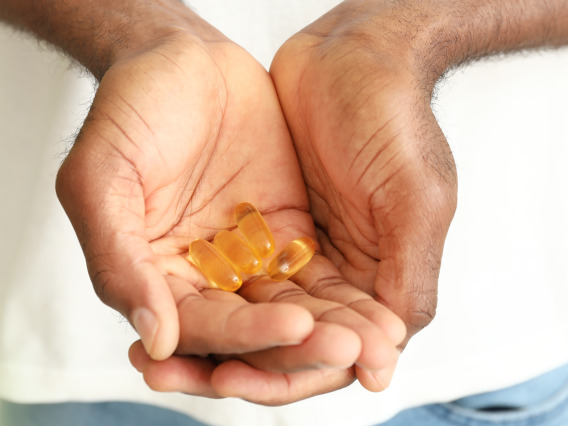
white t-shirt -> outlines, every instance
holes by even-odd
[[[137,338],[128,323],[97,299],[91,287],[77,239],[54,194],[54,179],[62,157],[89,106],[93,84],[58,55],[0,27],[0,239],[0,398],[21,402],[126,400],[152,403],[182,411],[216,425],[367,425],[381,421],[409,406],[452,399],[517,383],[568,362],[568,270],[565,266],[568,253],[568,109],[568,51],[535,53],[478,63],[450,76],[441,86],[434,108],[455,155],[459,178],[459,205],[446,245],[440,279],[438,315],[432,324],[413,339],[401,359],[390,389],[380,394],[369,393],[356,384],[342,390],[282,407],[263,407],[234,399],[216,400],[150,391],[127,360],[127,348]],[[246,0],[235,2],[200,0],[191,3],[195,10],[268,66],[275,51],[285,39],[332,7],[337,1]]]

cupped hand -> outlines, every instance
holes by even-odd
[[[161,372],[176,363],[183,378],[183,366],[196,366],[206,381],[203,387],[176,386],[176,390],[210,396],[237,396],[265,403],[283,403],[350,384],[354,374],[347,368],[356,362],[373,371],[387,368],[395,362],[395,347],[403,337],[403,327],[397,317],[361,291],[345,283],[331,263],[323,259],[307,269],[301,283],[269,284],[260,279],[245,286],[239,295],[213,290],[198,291],[199,276],[182,255],[193,238],[211,238],[218,230],[233,227],[232,212],[238,202],[248,200],[262,211],[280,246],[301,235],[316,236],[296,155],[269,74],[248,54],[211,28],[204,38],[180,31],[115,62],[104,75],[85,124],[58,175],[56,191],[79,237],[96,292],[103,301],[126,316],[140,333],[147,357],[133,348],[133,359],[145,359],[144,378],[156,388],[174,387]],[[293,370],[295,379],[287,393],[277,387],[261,396],[255,383],[282,384]],[[197,356],[210,354],[232,355],[232,360],[213,364]],[[327,374],[335,378],[321,382],[321,374],[303,370],[331,366]],[[340,290],[337,296],[331,287],[319,288],[318,283],[327,280]]]
[[[153,358],[162,359],[170,355],[178,345],[179,323],[175,302],[168,284],[172,279],[171,271],[190,267],[181,255],[193,238],[211,238],[217,230],[232,226],[232,210],[239,201],[251,200],[264,210],[283,211],[284,218],[298,218],[298,231],[310,225],[306,199],[292,148],[266,73],[239,48],[228,41],[220,40],[214,49],[194,35],[178,34],[140,53],[117,62],[106,73],[99,86],[92,108],[76,142],[59,172],[57,186],[59,196],[75,227],[86,256],[88,268],[97,293],[103,301],[125,315],[140,333],[148,352]],[[305,338],[311,331],[313,320],[297,307],[288,306],[273,319],[297,318],[297,325],[287,319],[289,327],[271,341],[284,343]],[[228,314],[223,309],[216,313],[215,302],[205,305],[221,319]],[[218,335],[205,326],[199,333],[212,333],[210,340]],[[190,291],[199,294],[195,286],[187,286]]]
[[[456,174],[452,155],[430,107],[432,85],[428,82],[430,70],[416,59],[427,55],[416,51],[420,41],[403,3],[356,1],[346,1],[291,38],[281,47],[274,60],[270,70],[293,139],[307,188],[311,209],[324,255],[331,259],[348,281],[373,296],[403,319],[408,331],[406,340],[430,322],[435,313],[438,278],[444,242],[456,205]]]

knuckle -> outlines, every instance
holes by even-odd
[[[96,256],[87,256],[87,266],[93,287],[96,295],[104,304],[114,309],[129,319],[129,309],[118,296],[120,283],[118,279],[116,270],[112,266],[107,255],[100,255]]]
[[[410,337],[430,324],[436,315],[437,303],[437,296],[435,292],[430,292],[426,294],[422,294],[418,297],[415,297],[409,307],[404,314],[404,318],[403,319],[407,327],[407,332]]]
[[[97,296],[101,301],[107,305],[112,307],[112,300],[111,293],[110,289],[112,288],[112,274],[109,270],[103,269],[99,269],[92,273],[91,274],[91,279],[95,292]]]
[[[69,173],[67,172],[68,168],[66,162],[64,162],[59,169],[56,178],[56,185],[55,183],[56,194],[61,203],[64,203],[65,197],[68,181],[68,177]]]
[[[424,192],[424,202],[430,205],[433,214],[431,217],[436,218],[441,222],[450,222],[454,215],[457,205],[457,186],[449,186],[446,182],[439,180],[433,180],[429,185]]]

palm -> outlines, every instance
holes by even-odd
[[[194,238],[210,238],[216,230],[233,227],[231,211],[239,201],[248,200],[254,203],[264,212],[282,212],[277,220],[284,222],[291,219],[298,228],[290,232],[312,233],[308,214],[300,215],[303,219],[297,222],[298,212],[307,211],[307,199],[290,138],[281,115],[278,102],[267,73],[243,50],[227,42],[223,50],[224,62],[221,66],[207,53],[196,48],[187,61],[173,52],[160,52],[159,55],[170,55],[171,63],[164,61],[144,74],[153,77],[139,80],[123,96],[125,104],[136,105],[136,110],[153,109],[140,130],[144,134],[136,139],[144,141],[144,146],[135,148],[129,160],[137,166],[141,181],[139,200],[139,215],[145,218],[144,229],[149,240],[156,242],[166,239],[172,244],[178,244],[181,239],[167,238],[180,235],[189,241]],[[178,88],[159,104],[154,100],[163,98],[163,80],[172,83],[172,72]],[[152,163],[145,165],[148,151],[155,152]],[[125,137],[122,142],[128,145],[133,137]],[[148,58],[139,58],[144,64],[149,63]],[[159,54],[150,51],[149,56]]]
[[[318,228],[323,253],[330,258],[348,280],[387,305],[405,320],[410,336],[429,322],[435,308],[435,289],[445,233],[453,212],[452,193],[453,163],[443,137],[431,115],[423,114],[430,107],[412,93],[413,83],[403,72],[393,74],[390,60],[373,54],[358,40],[326,38],[306,32],[295,36],[285,44],[276,57],[271,70],[294,141],[308,191],[312,214]],[[424,144],[423,138],[433,138],[430,145]],[[288,66],[292,57],[296,66]]]
[[[123,293],[116,282],[116,270],[108,266],[123,262],[125,268],[144,262],[158,268],[164,275],[188,278],[189,265],[180,255],[194,238],[211,238],[217,230],[233,227],[232,211],[237,203],[244,200],[251,201],[268,214],[267,219],[284,244],[289,236],[315,235],[307,208],[307,198],[291,142],[268,74],[240,48],[228,42],[212,51],[204,48],[202,43],[179,43],[175,41],[117,64],[108,71],[101,83],[93,107],[77,141],[60,172],[60,194],[71,199],[71,216],[78,214],[90,218],[97,216],[99,220],[81,221],[84,225],[78,229],[95,287],[103,301],[128,315],[129,306],[121,306]],[[146,278],[147,283],[155,292],[158,287]],[[96,239],[100,234],[109,235],[104,239]],[[114,242],[110,251],[108,240]],[[220,50],[219,57],[212,56]]]

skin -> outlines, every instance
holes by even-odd
[[[457,179],[452,154],[429,106],[430,98],[422,93],[402,53],[369,37],[359,26],[352,28],[347,6],[343,4],[286,42],[276,55],[271,70],[285,116],[292,135],[306,184],[311,208],[324,254],[332,260],[346,278],[398,314],[406,322],[408,333],[405,341],[430,322],[435,315],[437,284],[445,238],[456,207]]]
[[[475,58],[505,51],[543,46],[555,47],[567,43],[568,4],[564,1],[552,1],[537,5],[533,2],[445,1],[377,1],[352,0],[345,1],[291,38],[278,50],[271,67],[271,73],[301,166],[323,254],[332,260],[347,280],[371,295],[402,318],[407,328],[405,343],[435,317],[437,284],[445,238],[456,207],[457,189],[456,169],[450,149],[431,109],[432,94],[436,83],[447,70]]]
[[[253,59],[181,5],[174,2],[130,2],[117,11],[103,1],[88,14],[72,2],[57,2],[52,11],[30,10],[17,2],[3,1],[0,16],[61,47],[93,72],[101,83],[89,117],[58,176],[57,191],[81,241],[95,288],[103,301],[123,313],[138,330],[145,345],[134,343],[129,358],[152,388],[214,397],[235,396],[265,404],[282,404],[345,386],[356,376],[371,391],[388,386],[400,347],[433,317],[436,303],[436,285],[445,236],[455,208],[456,180],[452,156],[429,106],[433,85],[448,68],[473,58],[505,50],[566,43],[566,3],[559,0],[539,3],[512,1],[497,2],[346,1],[285,43],[276,56],[269,77]],[[248,283],[238,295],[196,289],[200,281],[180,255],[193,237],[211,238],[217,230],[233,226],[228,218],[235,203],[246,199],[257,203],[280,242],[302,235],[317,236],[323,254],[292,280],[276,287],[259,280]],[[68,25],[70,15],[97,23],[96,39],[88,25]],[[250,325],[232,329],[231,324]]]
[[[406,333],[401,320],[363,291],[347,283],[331,262],[318,254],[304,272],[304,278],[275,284],[262,279],[246,283],[238,295],[215,290],[199,291],[205,280],[183,257],[194,238],[211,239],[218,230],[234,227],[232,212],[238,201],[249,200],[261,210],[278,243],[277,250],[293,238],[306,235],[317,239],[297,158],[269,74],[247,53],[179,3],[168,3],[176,18],[166,17],[174,22],[148,38],[148,23],[166,19],[159,13],[155,20],[124,23],[120,13],[109,18],[133,32],[119,35],[128,43],[90,46],[91,36],[80,28],[65,28],[87,52],[94,51],[109,64],[90,63],[91,55],[77,56],[101,81],[87,119],[57,176],[57,192],[81,242],[94,288],[101,300],[127,317],[143,339],[131,349],[131,359],[153,389],[183,391],[211,397],[236,396],[268,404],[281,404],[343,387],[355,380],[354,365],[369,371],[368,389],[383,390],[391,375],[398,357],[397,347]],[[184,371],[171,375],[161,373],[173,364]],[[321,288],[320,283],[334,281],[334,288]],[[154,3],[143,13],[156,14]],[[184,374],[191,378],[179,383]],[[263,392],[262,383],[272,390]],[[199,371],[200,381],[192,378]]]
[[[330,259],[348,281],[390,308],[404,320],[408,332],[400,347],[404,347],[410,337],[428,324],[435,315],[437,284],[445,237],[456,206],[457,178],[451,152],[431,110],[430,104],[435,83],[450,68],[479,57],[505,51],[542,46],[559,46],[567,42],[565,22],[568,9],[563,1],[536,4],[529,2],[420,2],[412,1],[390,2],[346,1],[285,42],[271,65],[271,72],[300,163],[323,254]],[[371,380],[365,370],[355,367],[358,379],[368,386]]]
[[[291,282],[269,286],[274,290],[259,295],[260,280],[235,295],[213,290],[198,292],[199,279],[183,256],[193,238],[211,239],[218,230],[234,227],[232,212],[239,200],[251,200],[259,207],[280,246],[301,234],[316,237],[297,160],[269,75],[246,52],[221,36],[213,46],[180,32],[154,48],[116,62],[103,76],[87,121],[59,173],[57,185],[58,194],[82,242],[91,277],[100,298],[130,319],[141,335],[146,350],[154,360],[163,361],[175,350],[176,355],[231,354],[256,353],[244,359],[251,365],[279,373],[310,369],[323,365],[339,368],[340,387],[353,381],[352,372],[345,369],[356,362],[373,372],[396,362],[396,346],[404,336],[404,327],[398,318],[361,291],[343,281],[346,292],[343,302],[326,300],[326,291],[315,297]],[[225,383],[235,377],[231,369],[244,368],[236,361],[219,365],[215,386],[225,393],[231,391]],[[341,277],[329,260],[309,278],[310,285],[331,275]],[[141,306],[154,317],[149,325],[140,320]],[[288,346],[285,358],[275,346]],[[148,380],[152,387],[161,388],[161,384]],[[196,358],[184,357],[185,362],[193,363]],[[335,338],[321,339],[320,332]],[[342,309],[342,315],[327,313]],[[344,306],[353,301],[358,303],[349,308]],[[215,391],[207,388],[207,396]]]

